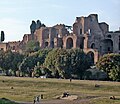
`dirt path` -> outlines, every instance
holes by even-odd
[[[72,101],[68,100],[57,100],[45,102],[42,103],[41,101],[41,104],[80,104],[84,102],[88,102],[90,100],[86,99],[81,99],[83,100],[76,100]]]
[[[92,99],[97,98],[98,99],[102,97],[99,96],[87,96],[89,97],[82,99],[71,100],[59,99],[51,100],[47,101],[49,100],[44,101],[46,100],[41,100],[40,103],[35,103],[38,104],[89,104],[89,101]],[[23,104],[33,104],[33,102],[18,102],[16,103]]]
[[[38,104],[80,104],[84,102],[85,103],[86,102],[86,104],[87,104],[87,101],[88,103],[89,99],[82,99],[80,100],[72,100],[74,101],[66,100],[54,100],[46,101],[42,101],[39,103],[35,103]],[[33,104],[33,102],[18,102],[16,103],[23,104]]]

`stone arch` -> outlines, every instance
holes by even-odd
[[[75,34],[71,34],[68,36],[64,36],[63,39],[63,48],[68,48],[66,49],[71,48],[76,48],[77,47],[76,44],[77,40],[77,36]],[[69,41],[71,44],[72,45],[69,45]]]
[[[73,46],[73,40],[70,36],[69,38],[67,38],[66,44],[66,48],[69,49],[71,49]]]
[[[91,56],[89,57],[94,58],[92,59],[94,64],[98,61],[98,51],[95,49],[86,49],[82,50],[87,54],[90,54]]]

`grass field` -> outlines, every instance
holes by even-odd
[[[70,80],[60,79],[49,79],[31,78],[24,78],[10,77],[6,77],[0,76],[0,98],[6,98],[12,100],[19,101],[32,102],[34,97],[35,96],[43,94],[44,99],[42,100],[51,100],[55,99],[55,97],[60,95],[64,92],[70,92],[68,93],[77,95],[79,100],[81,100],[83,99],[89,102],[83,104],[120,104],[120,82],[110,82],[96,81],[78,80],[72,80],[72,82],[68,81]],[[116,97],[116,100],[113,100],[109,99],[111,95]],[[95,87],[95,84],[101,85],[99,87]],[[79,103],[81,104],[83,103]]]

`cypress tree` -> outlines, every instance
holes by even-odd
[[[1,42],[4,41],[5,37],[4,35],[4,31],[1,31]]]

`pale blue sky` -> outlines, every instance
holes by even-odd
[[[76,17],[84,16],[88,16],[89,14],[94,13],[98,14],[99,23],[100,22],[105,22],[109,24],[110,26],[110,30],[112,30],[114,31],[119,29],[120,25],[120,0],[0,0],[0,32],[2,29],[5,33],[5,41],[15,41],[22,40],[23,35],[29,33],[30,33],[30,31],[29,27],[31,23],[32,20],[41,20],[41,22],[48,26],[51,26],[62,23],[69,25],[72,25],[74,22]]]

